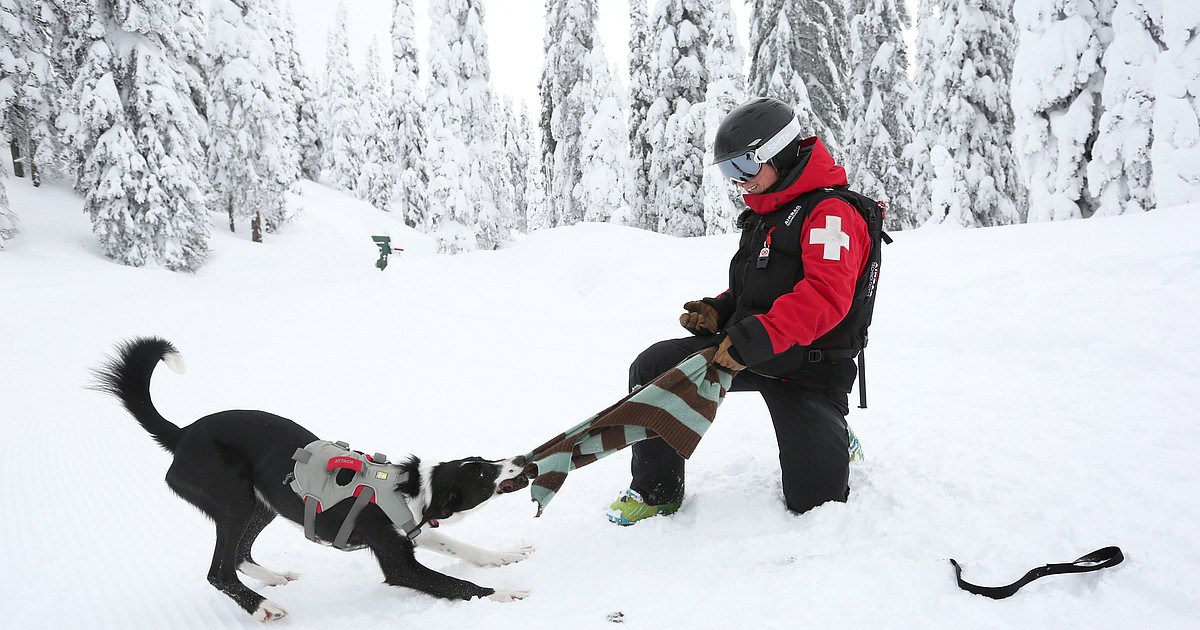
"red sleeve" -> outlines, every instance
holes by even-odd
[[[833,329],[849,311],[858,279],[865,269],[871,245],[866,222],[858,211],[842,200],[829,198],[818,205],[805,221],[801,231],[801,256],[805,276],[790,293],[778,298],[767,313],[759,316],[777,354],[794,345],[806,346]]]
[[[768,312],[738,323],[731,332],[735,348],[748,366],[765,361],[795,345],[807,346],[839,324],[849,311],[857,282],[866,267],[871,247],[866,221],[856,209],[840,199],[832,198],[821,202],[806,219],[801,229],[801,256],[804,275],[791,292],[776,299]]]

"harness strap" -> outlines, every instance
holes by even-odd
[[[315,519],[319,509],[319,501],[316,496],[308,495],[304,497],[305,510],[304,523],[305,537],[314,542],[318,541],[315,531]]]
[[[298,466],[282,480],[304,501],[304,528],[306,538],[321,543],[315,531],[315,521],[318,514],[326,507],[340,504],[349,498],[351,487],[355,500],[340,526],[332,544],[339,549],[345,549],[361,512],[369,503],[375,503],[396,526],[411,540],[421,533],[406,499],[391,493],[391,487],[409,482],[409,472],[401,472],[399,466],[390,463],[384,454],[362,455],[363,459],[348,455],[325,456],[323,469],[314,481],[312,463],[319,472],[321,468],[313,459],[316,449],[328,454],[327,446],[336,446],[335,453],[349,451],[348,443],[343,442],[327,442],[318,440],[303,448],[297,448],[292,457]],[[353,471],[352,484],[338,484],[337,488],[327,485],[343,470]]]
[[[350,510],[339,529],[333,542],[333,546],[342,549],[346,548],[348,539],[352,532],[356,521],[360,513],[371,501],[375,493],[374,489],[370,486],[363,485],[358,487],[362,490],[357,496]]]
[[[410,540],[416,538],[421,532],[410,510],[406,508],[403,509],[403,513],[395,513],[391,510],[384,510],[387,515],[390,519]],[[437,527],[436,522],[430,526]]]
[[[961,578],[962,568],[953,558],[949,560],[954,567],[958,584],[963,590],[997,600],[1011,596],[1028,583],[1047,575],[1090,572],[1114,566],[1121,563],[1124,558],[1119,547],[1111,546],[1097,550],[1069,563],[1048,564],[1031,570],[1019,580],[1006,586],[994,587],[979,586],[965,581]]]

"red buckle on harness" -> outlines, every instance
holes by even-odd
[[[356,472],[362,472],[363,462],[357,458],[345,456],[331,457],[327,463],[327,472],[337,469],[350,469]]]

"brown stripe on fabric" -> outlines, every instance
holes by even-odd
[[[624,426],[629,422],[622,422],[620,426],[612,426],[608,427],[601,432],[602,447],[606,451],[610,451],[626,447]]]
[[[700,440],[701,436],[678,421],[675,416],[661,408],[651,405],[630,400],[626,405],[627,411],[625,424],[633,424],[646,427],[649,437],[661,437],[685,458],[690,458]]]
[[[532,459],[539,459],[547,454],[561,449],[555,448],[567,439],[565,432],[544,443],[532,451],[531,452],[535,455]]]
[[[534,484],[556,491],[563,485],[567,477],[567,473],[563,472],[549,472],[536,478]]]
[[[723,386],[720,386],[720,374],[719,370],[724,370],[728,371],[727,368],[719,367],[719,365],[714,362],[707,363],[707,368],[705,378],[706,381],[716,384],[720,387],[720,397],[722,400],[727,391]],[[736,374],[733,375],[736,379]]]
[[[701,395],[699,389],[700,385],[683,376],[669,387],[664,384],[664,388],[669,389],[695,411],[706,418],[711,422],[715,417],[720,401],[712,401]],[[710,368],[706,373],[706,377],[715,375]]]
[[[599,456],[592,454],[586,455],[579,455],[572,458],[572,464],[576,469],[589,464],[599,459]]]

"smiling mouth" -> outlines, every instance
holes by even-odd
[[[760,186],[756,184],[748,188],[744,189],[744,192],[748,194],[754,192]]]

